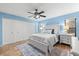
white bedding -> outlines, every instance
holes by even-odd
[[[37,48],[43,51],[44,53],[45,51],[47,55],[48,53],[48,49],[52,50],[51,49],[55,43],[56,44],[58,42],[58,38],[56,34],[46,34],[40,33],[38,34],[32,34],[32,36],[30,36],[29,43],[31,44]],[[48,48],[48,47],[49,47],[50,48]]]
[[[58,41],[57,35],[55,34],[46,34],[40,33],[42,34],[31,34],[33,35],[29,38],[32,40],[34,40],[47,44],[50,42],[52,42],[53,43]]]

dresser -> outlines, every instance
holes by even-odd
[[[59,39],[60,43],[68,44],[71,45],[71,37],[75,35],[69,34],[61,34],[59,35],[60,37],[60,41]]]

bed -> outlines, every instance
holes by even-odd
[[[58,38],[56,34],[46,34],[42,33],[38,33],[36,34],[32,34],[29,39],[29,44],[33,45],[33,46],[42,51],[47,55],[48,55],[49,49],[50,51],[54,44],[56,44],[58,42]]]

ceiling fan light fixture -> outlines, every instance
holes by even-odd
[[[34,13],[30,12],[27,12],[34,15],[33,18],[37,19],[42,17],[45,18],[46,16],[45,15],[41,15],[43,12],[44,14],[44,11],[38,12],[38,8],[37,10],[36,8]]]

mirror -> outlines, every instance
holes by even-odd
[[[75,17],[71,17],[65,20],[64,30],[67,34],[71,34],[75,36],[76,36],[76,18]]]

